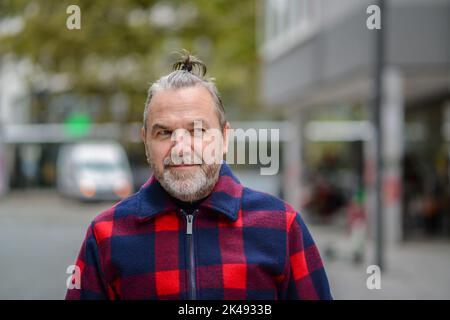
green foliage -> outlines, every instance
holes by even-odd
[[[239,118],[257,108],[256,96],[258,63],[256,55],[255,32],[256,0],[182,0],[164,1],[118,0],[101,1],[85,0],[59,0],[45,1],[5,0],[0,2],[0,21],[13,17],[22,17],[23,27],[18,33],[0,35],[0,56],[12,53],[19,59],[26,58],[46,74],[63,74],[70,79],[70,86],[65,90],[72,93],[101,95],[106,102],[114,93],[121,92],[128,96],[130,108],[126,121],[140,121],[147,88],[151,82],[170,71],[172,59],[171,52],[185,48],[198,55],[208,66],[208,75],[215,77],[228,112]],[[81,8],[81,30],[66,29],[67,7],[74,4]],[[169,12],[168,19],[150,18]]]

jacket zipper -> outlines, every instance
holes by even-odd
[[[199,210],[194,210],[193,214],[187,214],[182,210],[181,210],[185,217],[187,222],[186,227],[186,232],[187,244],[188,254],[187,256],[188,260],[189,274],[189,300],[196,300],[196,276],[195,261],[195,257],[193,231],[193,223],[195,215]]]

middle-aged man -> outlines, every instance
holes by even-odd
[[[155,174],[136,193],[116,204],[96,217],[91,224],[81,248],[66,299],[332,299],[329,284],[318,250],[302,218],[291,205],[273,196],[249,189],[242,185],[222,158],[227,151],[229,124],[225,119],[224,109],[216,87],[211,79],[205,78],[206,68],[204,63],[186,52],[169,75],[163,76],[150,87],[145,107],[142,134],[148,161]],[[221,132],[220,139],[214,139],[212,132]],[[221,161],[206,161],[206,154],[211,158]]]

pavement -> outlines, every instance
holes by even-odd
[[[66,292],[66,280],[69,276],[66,272],[68,266],[74,264],[76,258],[86,231],[93,217],[111,205],[111,203],[96,203],[88,204],[61,198],[54,190],[33,190],[31,191],[13,191],[5,197],[0,200],[0,299],[63,299]]]
[[[334,298],[346,300],[361,299],[365,300],[382,299],[403,299],[407,300],[414,299],[450,299],[450,240],[431,240],[411,241],[396,245],[385,246],[384,266],[380,274],[380,289],[373,288],[369,290],[367,283],[369,276],[373,280],[374,271],[368,267],[374,264],[374,242],[366,240],[364,246],[364,254],[360,264],[355,264],[348,256],[349,238],[347,234],[334,226],[328,226],[308,225],[322,256]],[[327,255],[327,251],[330,247],[334,248],[334,257]],[[374,283],[370,280],[369,285]]]

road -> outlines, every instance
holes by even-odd
[[[69,275],[65,273],[68,266],[73,264],[83,240],[85,231],[93,217],[113,203],[95,203],[89,204],[61,198],[54,190],[33,190],[31,191],[14,191],[0,200],[0,299],[63,299],[66,291],[65,282]]]

